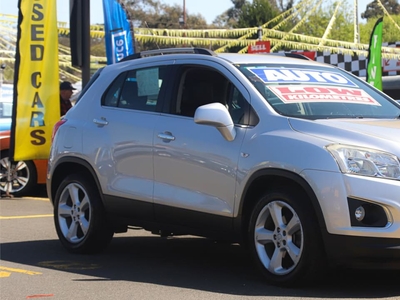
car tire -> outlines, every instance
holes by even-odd
[[[8,193],[12,195],[17,197],[22,196],[29,194],[37,183],[37,176],[35,164],[31,160],[25,161],[18,161],[14,162],[9,159],[9,150],[1,151],[0,158],[0,192],[2,195]]]
[[[311,283],[316,280],[324,269],[325,259],[320,231],[316,217],[310,202],[305,198],[302,192],[288,191],[288,187],[269,191],[262,196],[253,209],[249,223],[248,240],[249,249],[257,265],[269,283],[280,286],[297,286]]]
[[[62,244],[69,252],[76,253],[95,253],[100,252],[106,248],[113,237],[114,232],[107,221],[103,204],[99,193],[96,188],[96,184],[86,176],[79,174],[71,174],[62,181],[56,192],[54,203],[54,220],[57,234]]]

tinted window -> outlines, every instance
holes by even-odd
[[[176,114],[182,115],[190,117],[194,117],[195,111],[199,106],[211,103],[219,102],[226,106],[232,117],[235,124],[244,124],[245,120],[244,116],[249,107],[248,102],[227,78],[220,73],[212,69],[204,68],[188,67],[183,70],[177,95]]]
[[[166,67],[154,67],[150,68],[134,70],[121,74],[112,84],[107,91],[103,98],[102,104],[106,106],[111,106],[130,109],[148,111],[155,111],[160,91],[164,81],[163,76]]]
[[[116,107],[118,104],[119,99],[123,84],[125,82],[126,74],[127,73],[120,74],[117,78],[111,85],[107,90],[103,97],[102,101],[102,105]]]
[[[245,98],[244,97],[236,87],[234,87],[233,86],[231,95],[227,103],[228,109],[234,123],[235,124],[239,124],[243,125],[247,123],[247,121],[245,117],[247,111],[248,113],[249,109],[249,105]]]

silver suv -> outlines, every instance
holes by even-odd
[[[336,67],[307,60],[274,55],[218,54],[199,48],[180,48],[143,52],[99,70],[86,86],[76,104],[54,128],[54,138],[49,161],[47,189],[54,208],[55,229],[64,248],[76,253],[91,253],[104,250],[115,233],[125,232],[131,225],[162,236],[195,235],[239,243],[246,246],[268,283],[279,285],[297,285],[315,278],[331,264],[390,268],[400,266],[400,105],[362,80]]]

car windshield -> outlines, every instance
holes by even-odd
[[[388,96],[374,89],[366,82],[338,68],[325,68],[321,66],[266,65],[261,63],[254,65],[239,65],[238,67],[241,71],[257,89],[269,104],[279,113],[286,116],[311,119],[342,118],[400,118],[400,106]]]

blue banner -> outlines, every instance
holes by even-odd
[[[126,10],[121,0],[103,0],[104,21],[107,64],[112,64],[117,62],[127,56],[135,53],[133,38],[133,32],[128,12]]]

